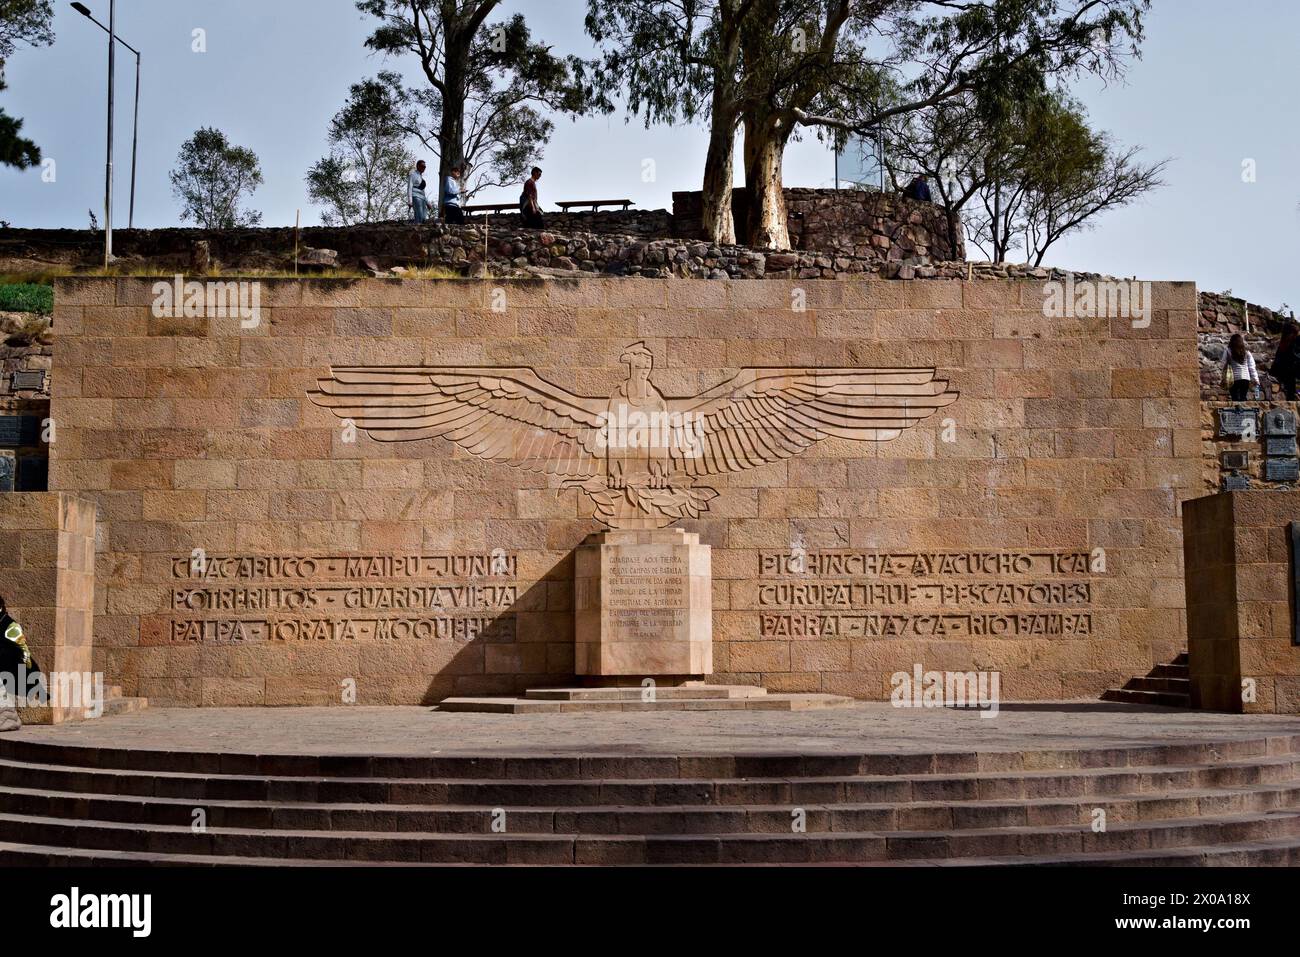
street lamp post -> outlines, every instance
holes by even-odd
[[[110,26],[106,26],[95,18],[87,7],[79,2],[70,3],[73,8],[109,34],[110,40],[108,147],[109,151],[107,167],[106,202],[106,264],[111,252],[111,218],[113,99],[114,60],[112,39],[115,39],[134,54],[136,58],[135,96],[134,109],[129,228],[133,228],[138,142],[138,127],[141,69],[141,52],[115,34],[113,25],[115,14],[115,1],[110,0]]]

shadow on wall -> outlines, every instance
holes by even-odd
[[[452,696],[505,695],[521,694],[529,688],[570,685],[574,682],[573,623],[573,582],[574,560],[571,553],[546,572],[544,576],[524,591],[510,607],[499,614],[489,627],[461,647],[438,675],[433,676],[420,704],[430,705]]]

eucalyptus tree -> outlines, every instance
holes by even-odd
[[[575,116],[605,108],[606,103],[586,77],[590,66],[577,57],[561,57],[533,38],[521,14],[496,23],[487,22],[501,0],[358,0],[356,7],[379,21],[365,45],[382,54],[415,58],[425,82],[401,89],[401,118],[407,130],[438,156],[440,182],[456,164],[468,169],[469,195],[485,186],[522,180],[523,172],[540,155],[554,127],[547,113]]]

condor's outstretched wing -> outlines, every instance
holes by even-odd
[[[693,476],[741,471],[796,455],[822,439],[831,437],[874,442],[888,441],[959,398],[945,380],[935,378],[934,368],[831,369],[745,368],[731,379],[693,398],[670,400],[674,418],[671,453],[675,466]]]
[[[349,420],[379,441],[401,441],[445,437],[470,454],[525,469],[570,478],[586,478],[600,473],[603,458],[596,453],[605,400],[577,396],[539,377],[532,369],[521,367],[334,367],[329,378],[318,379],[319,389],[310,393],[312,401]]]

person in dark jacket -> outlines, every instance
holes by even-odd
[[[904,195],[909,198],[917,201],[932,202],[932,195],[926,177],[917,175],[909,184],[904,191]]]
[[[0,595],[0,679],[6,692],[11,693],[19,699],[26,700],[33,683],[32,679],[42,673],[31,653],[22,628],[9,613],[4,598]],[[16,730],[22,726],[13,699],[0,702],[0,731]]]
[[[545,224],[540,205],[537,187],[537,181],[542,177],[542,171],[540,167],[533,167],[529,178],[525,180],[520,198],[521,223],[526,228],[540,229],[545,228]]]
[[[1300,358],[1297,354],[1300,349],[1300,327],[1292,322],[1283,332],[1274,359],[1270,366],[1269,373],[1280,385],[1288,401],[1295,401],[1297,397],[1297,374],[1300,370]]]

